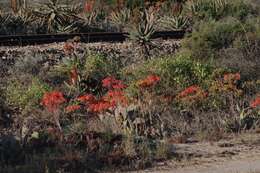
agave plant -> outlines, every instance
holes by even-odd
[[[24,23],[24,24],[28,24],[34,21],[35,20],[35,16],[33,14],[32,10],[27,8],[28,9],[22,8],[20,8],[18,12],[15,16],[16,18],[20,18]]]
[[[211,3],[210,6],[213,12],[213,14],[215,14],[217,18],[219,15],[224,13],[228,6],[228,4],[227,0],[215,0],[210,2]]]
[[[70,24],[66,26],[67,25],[58,25],[57,28],[57,32],[62,33],[72,33],[76,31],[77,29],[76,24],[72,23],[74,24]]]
[[[4,34],[5,32],[5,28],[4,27],[7,20],[8,22],[9,16],[10,15],[6,15],[0,12],[0,34]]]
[[[188,9],[193,15],[198,17],[201,18],[208,17],[206,16],[213,18],[217,18],[221,16],[221,14],[223,14],[228,7],[228,1],[226,0],[192,0],[187,2],[187,7]]]
[[[102,28],[106,20],[105,21],[105,16],[107,15],[105,12],[105,8],[109,8],[110,9],[107,5],[108,2],[109,4],[109,1],[97,0],[90,0],[86,2],[83,12],[78,15],[79,21],[81,26],[83,30],[88,29],[94,26],[100,28]]]
[[[123,9],[118,11],[114,11],[110,14],[110,18],[109,18],[112,24],[118,27],[119,30],[122,31],[125,25],[126,26],[129,22],[131,14],[131,11],[129,9],[125,8]]]
[[[8,20],[9,16],[10,15],[4,14],[4,13],[0,11],[0,26],[4,25],[7,20]]]
[[[40,18],[43,24],[43,25],[47,24],[47,28],[48,32],[56,32],[60,26],[68,26],[72,24],[77,18],[77,14],[78,14],[80,10],[79,6],[72,6],[64,5],[59,3],[59,0],[49,0],[48,3],[40,4],[43,6],[37,10],[34,11],[34,14],[39,18]]]
[[[149,53],[152,47],[154,47],[154,45],[152,42],[151,38],[155,31],[155,24],[157,20],[157,18],[154,11],[150,9],[148,10],[144,9],[146,10],[140,12],[140,19],[139,23],[135,26],[129,31],[129,39],[133,41],[139,45],[140,46],[142,55],[146,57],[146,58],[150,56],[150,53]]]
[[[163,28],[167,30],[183,30],[187,28],[189,23],[189,21],[188,17],[185,17],[181,15],[177,16],[175,16],[169,17],[170,16],[165,16],[160,19],[160,23]]]
[[[30,9],[26,9],[20,8],[18,12],[5,18],[5,20],[3,24],[2,22],[2,26],[4,23],[4,27],[6,28],[6,32],[9,34],[26,33],[30,32],[30,27],[35,19]]]

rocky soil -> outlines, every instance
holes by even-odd
[[[63,52],[64,43],[53,43],[51,44],[47,44],[34,46],[12,47],[0,46],[0,76],[4,77],[9,68],[11,68],[15,61],[20,58],[35,59],[35,60],[39,59],[48,62],[56,62],[69,57]],[[128,65],[139,62],[141,58],[140,57],[140,52],[139,47],[135,45],[128,41],[121,43],[98,42],[100,43],[78,43],[75,45],[76,49],[76,52],[79,57],[83,56],[87,53],[92,52],[104,54],[107,57],[119,60],[123,65]],[[158,57],[166,55],[175,53],[180,46],[180,40],[163,40],[157,39],[159,40],[154,40],[155,46],[151,51],[152,58]]]

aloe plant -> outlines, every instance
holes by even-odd
[[[63,5],[59,3],[59,0],[49,0],[48,3],[41,4],[42,7],[37,10],[34,11],[34,14],[41,19],[43,24],[47,24],[47,28],[48,32],[56,32],[60,26],[68,26],[72,24],[74,20],[78,19],[77,18],[77,14],[78,14],[80,10],[79,6],[73,6]]]
[[[112,24],[118,27],[119,30],[122,31],[124,27],[125,26],[129,23],[131,15],[131,11],[128,9],[126,8],[118,11],[114,11],[110,14],[110,18],[109,18]]]
[[[150,56],[150,50],[154,45],[151,40],[153,33],[154,35],[155,29],[155,24],[157,20],[157,16],[155,15],[155,11],[145,9],[145,10],[140,12],[140,19],[139,23],[130,30],[129,35],[130,40],[134,41],[134,43],[136,43],[140,46],[142,51],[142,55],[146,57],[146,58]]]
[[[163,28],[167,30],[183,30],[187,28],[189,23],[189,19],[186,17],[180,15],[178,16],[171,16],[173,17],[166,16],[160,19],[160,23]]]
[[[6,32],[4,33],[13,34],[21,33],[25,33],[32,32],[29,30],[31,30],[30,26],[32,26],[32,24],[35,20],[35,18],[32,13],[30,9],[26,9],[20,8],[18,12],[12,15],[6,15],[2,24],[2,25]]]
[[[74,24],[70,24],[66,26],[67,25],[58,25],[57,28],[57,32],[62,33],[71,33],[77,30],[76,24],[72,23]]]
[[[190,12],[195,16],[199,17],[200,18],[208,17],[213,18],[218,18],[227,10],[228,6],[228,1],[226,0],[192,0],[187,2],[187,7]]]
[[[0,11],[0,26],[3,26],[8,19],[9,17],[10,16],[5,14]]]
[[[4,28],[6,21],[8,21],[9,17],[9,15],[7,15],[3,14],[0,10],[0,34],[1,34],[5,33]]]

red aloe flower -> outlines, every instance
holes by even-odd
[[[185,97],[189,95],[195,94],[202,89],[198,86],[194,85],[192,86],[191,86],[182,91],[179,95],[179,97]]]
[[[148,76],[144,79],[143,80],[139,80],[137,83],[138,86],[144,88],[153,86],[159,82],[160,81],[160,77],[156,75],[150,75]]]
[[[124,84],[120,81],[119,83],[112,85],[112,88],[118,90],[124,89],[128,86]]]
[[[255,108],[259,106],[260,106],[260,96],[258,97],[250,103],[250,107]]]
[[[102,99],[97,100],[91,95],[87,95],[79,97],[77,100],[84,102],[88,102],[88,110],[91,112],[95,113],[99,113],[107,111],[110,109],[114,108],[117,104],[125,105],[127,104],[127,100],[123,93],[122,89],[125,89],[127,86],[123,84],[124,83],[120,80],[115,79],[113,76],[109,76],[102,80],[102,86],[108,89],[110,89],[109,90],[106,95],[101,98]]]
[[[120,80],[115,79],[113,76],[109,76],[102,80],[102,86],[109,89],[125,89],[127,86],[123,84],[124,83]]]
[[[96,101],[96,99],[94,95],[90,94],[85,94],[87,95],[80,96],[75,100],[85,103],[92,103]]]
[[[53,112],[55,112],[62,103],[66,102],[66,100],[61,92],[57,91],[51,91],[53,92],[49,92],[45,93],[42,99],[41,104],[42,105],[48,109],[48,111]]]
[[[110,102],[102,100],[99,101],[95,103],[90,104],[88,107],[89,111],[95,113],[99,113],[104,112],[110,109],[112,106],[110,103]]]
[[[108,77],[106,77],[106,78],[102,80],[102,86],[108,88],[110,88],[113,83],[116,79],[114,77],[110,76]]]
[[[81,109],[81,106],[79,105],[69,105],[71,106],[67,106],[65,109],[67,113],[75,112],[76,111]]]
[[[124,94],[124,92],[119,90],[110,90],[104,98],[104,100],[106,100],[110,102],[112,106],[116,106],[118,104],[122,104],[120,105],[126,106],[128,103],[128,101]]]
[[[88,13],[92,12],[94,3],[93,1],[89,1],[91,2],[86,2],[84,7],[84,11]]]
[[[63,47],[63,49],[66,54],[70,54],[74,52],[75,48],[73,44],[74,43],[66,42]]]
[[[160,77],[156,75],[149,75],[148,77],[147,75],[147,80],[152,82],[155,83],[159,81],[160,81]]]
[[[107,111],[110,109],[116,108],[114,107],[119,104],[120,104],[124,106],[127,105],[128,102],[126,97],[124,95],[123,91],[117,90],[110,90],[104,97],[97,101],[95,101],[89,104],[88,107],[89,111],[95,113],[99,113]]]
[[[227,73],[229,74],[224,74],[224,81],[228,82],[229,81],[237,81],[241,79],[241,77],[239,73]]]

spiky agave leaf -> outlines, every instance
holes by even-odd
[[[119,30],[123,30],[121,29],[128,24],[130,20],[131,14],[131,10],[127,8],[124,8],[124,9],[117,11],[113,11],[110,15],[109,20],[110,18],[111,23],[119,28]]]
[[[0,26],[3,26],[6,22],[6,20],[7,22],[10,16],[7,14],[1,13],[0,11]]]
[[[136,43],[142,48],[142,54],[146,57],[147,57],[149,56],[149,52],[152,46],[154,46],[154,45],[151,40],[153,33],[154,35],[155,29],[155,24],[157,20],[157,16],[155,15],[155,11],[151,10],[152,9],[147,10],[145,9],[144,11],[140,12],[140,20],[138,24],[130,29],[129,34],[129,38]]]
[[[187,10],[191,12],[194,16],[196,16],[200,18],[202,18],[206,16],[215,17],[219,17],[220,13],[221,14],[227,10],[228,6],[228,1],[226,0],[191,0],[186,3],[187,4],[186,6]]]
[[[131,39],[137,42],[141,42],[148,41],[150,40],[152,35],[154,34],[155,30],[154,26],[155,26],[156,19],[155,15],[153,11],[143,10],[145,11],[140,12],[140,21],[135,27],[134,25],[130,31],[130,39]]]
[[[59,3],[59,0],[49,0],[47,3],[39,4],[40,8],[34,11],[35,16],[36,16],[41,20],[43,24],[47,24],[48,31],[51,32],[57,32],[59,28],[66,26],[72,25],[75,20],[78,20],[77,14],[80,12],[80,6],[78,5],[71,6],[62,4]]]
[[[160,19],[160,23],[163,28],[169,30],[183,30],[187,28],[189,23],[189,21],[188,17],[185,17],[180,15],[178,16],[165,16]]]

